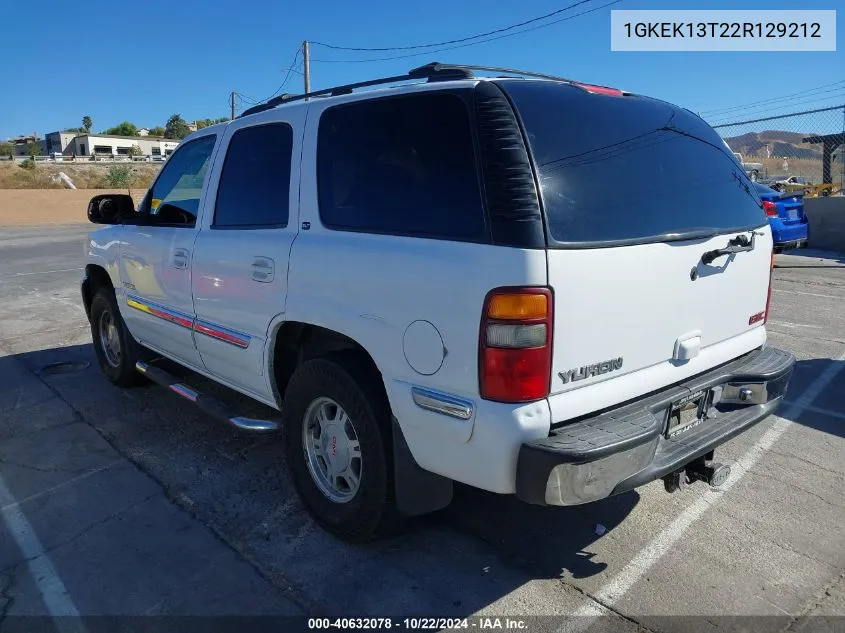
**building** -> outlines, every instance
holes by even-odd
[[[150,136],[121,136],[89,133],[55,132],[46,135],[44,140],[40,142],[43,153],[48,155],[56,153],[60,153],[66,156],[88,156],[92,155],[103,156],[130,156],[132,146],[139,146],[140,154],[146,156],[169,156],[181,141]],[[15,144],[15,150],[17,155],[24,155],[28,154],[27,144]]]

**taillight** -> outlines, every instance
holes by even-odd
[[[551,291],[546,288],[525,287],[521,288],[499,288],[488,293],[484,304],[481,322],[479,349],[479,373],[480,393],[482,398],[503,402],[524,402],[545,398],[549,392],[551,369],[552,317],[553,308]]]
[[[772,217],[777,217],[778,215],[777,208],[774,202],[768,201],[763,201],[763,208],[767,216]]]
[[[775,263],[775,257],[773,252],[771,258],[770,275],[768,288],[767,301],[765,310],[765,314],[763,322],[767,323],[769,314],[772,294],[773,271]]]

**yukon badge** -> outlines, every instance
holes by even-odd
[[[559,372],[559,376],[564,384],[603,374],[620,369],[623,363],[623,358],[620,357],[595,364],[580,367],[580,368]]]

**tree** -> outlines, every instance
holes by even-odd
[[[142,151],[139,145],[137,144],[133,144],[129,149],[129,155],[132,156],[140,156],[142,155]]]
[[[92,119],[90,115],[85,115],[82,119],[82,126],[85,132],[86,133],[90,133],[93,123]]]
[[[6,142],[0,142],[0,156],[6,157],[7,156],[14,155],[14,147],[12,143]]]
[[[165,134],[165,128],[161,126],[157,126],[149,129],[149,136],[163,137]]]
[[[114,127],[105,130],[103,134],[126,136],[138,136],[138,129],[132,122],[124,121]]]
[[[64,132],[71,133],[87,133],[86,129],[83,127],[70,127],[72,128],[67,128],[63,130]]]
[[[39,141],[37,139],[28,144],[28,153],[31,158],[41,155],[41,149]]]
[[[165,138],[181,140],[190,133],[190,129],[188,128],[187,124],[180,114],[173,114],[168,120],[165,127]]]

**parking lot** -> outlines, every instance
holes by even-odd
[[[412,522],[403,536],[363,546],[350,546],[330,538],[307,517],[291,488],[278,439],[248,437],[214,422],[186,402],[152,385],[126,391],[111,387],[98,371],[79,294],[85,224],[34,228],[4,228],[0,237],[0,536],[0,621],[22,615],[294,615],[559,616],[544,623],[570,630],[700,630],[760,626],[770,630],[833,630],[838,624],[818,617],[845,614],[845,254],[805,251],[777,257],[769,331],[770,343],[793,352],[799,361],[784,406],[773,416],[717,451],[717,459],[733,464],[734,474],[722,491],[710,490],[702,483],[670,496],[658,481],[636,491],[583,507],[541,508],[460,486],[450,509]],[[719,616],[771,616],[740,621]]]

